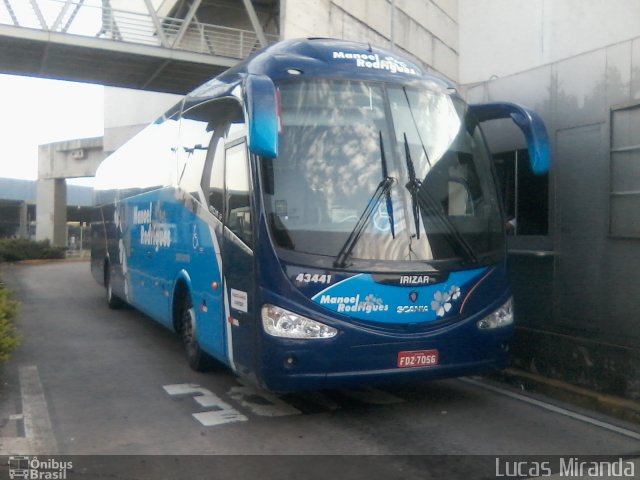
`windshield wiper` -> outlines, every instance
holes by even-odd
[[[346,261],[350,255],[357,242],[364,231],[378,204],[383,195],[389,192],[395,180],[390,176],[381,181],[369,202],[343,246],[337,256],[333,265],[337,268],[342,268],[346,265]]]
[[[422,182],[417,179],[413,162],[411,158],[410,150],[406,134],[404,133],[405,158],[409,177],[409,182],[404,186],[409,190],[412,201],[412,208],[416,229],[416,236],[420,239],[420,221],[419,210],[421,209],[439,222],[444,231],[444,237],[456,251],[460,251],[465,259],[469,262],[473,264],[477,263],[477,257],[469,244],[453,224],[438,202],[433,198],[429,192],[422,187]]]
[[[382,130],[378,130],[380,141],[380,161],[382,164],[382,180],[378,185],[366,208],[358,220],[355,226],[333,262],[333,266],[337,268],[344,268],[351,253],[358,242],[378,205],[383,195],[386,197],[387,205],[387,214],[389,218],[389,225],[391,229],[391,236],[396,239],[396,230],[395,223],[393,219],[393,204],[391,200],[391,188],[395,179],[389,176],[389,167],[387,164],[387,158],[384,152],[384,143],[382,139]]]
[[[345,268],[346,262],[362,234],[379,203],[383,195],[386,197],[386,204],[390,227],[393,238],[395,238],[395,230],[393,214],[393,207],[391,197],[391,187],[396,180],[388,175],[388,170],[381,131],[379,131],[379,137],[381,153],[381,158],[383,178],[368,203],[366,208],[359,218],[354,228],[339,252],[333,264],[335,268]]]
[[[403,87],[403,91],[407,104],[413,123],[416,129],[416,134],[418,135],[425,158],[430,168],[432,167],[431,162],[428,155],[425,144],[422,138],[413,110],[407,91],[406,87]],[[406,132],[405,134],[405,144],[406,142]]]
[[[411,158],[410,150],[406,133],[404,133],[404,144],[406,165],[409,177],[409,181],[405,186],[410,193],[412,204],[412,211],[414,220],[417,240],[420,238],[420,224],[419,209],[417,197],[421,184],[417,179],[413,162]]]
[[[387,188],[385,193],[386,199],[386,205],[389,222],[390,226],[390,230],[393,238],[395,239],[395,226],[393,210],[393,206],[391,196],[391,189]],[[381,160],[383,177],[383,181],[391,178],[388,173],[388,167],[385,153],[384,148],[383,139],[381,130],[379,130],[379,142],[381,153]]]

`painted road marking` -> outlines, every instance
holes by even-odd
[[[275,395],[265,391],[261,391],[238,380],[241,385],[232,387],[227,394],[242,406],[249,409],[253,413],[259,416],[270,417],[275,417],[295,415],[301,414],[302,412],[284,401]]]
[[[225,402],[212,392],[196,384],[173,384],[163,386],[163,388],[170,396],[180,396],[191,395],[197,403],[203,407],[213,409],[206,412],[193,413],[192,416],[204,426],[215,426],[229,423],[247,421],[247,417],[239,412],[230,405]]]
[[[191,415],[204,426],[215,426],[229,423],[246,421],[249,419],[224,402],[220,401],[218,407],[222,410],[216,411],[210,411],[191,414]]]
[[[57,443],[54,435],[47,404],[37,367],[33,366],[23,366],[18,368],[22,407],[22,414],[11,415],[11,419],[21,419],[23,422],[25,437],[0,437],[0,455],[33,454],[46,454],[53,455],[57,454]]]
[[[57,454],[57,448],[56,441],[53,434],[53,430],[49,415],[47,403],[44,394],[37,367],[35,366],[25,366],[19,368],[19,376],[21,388],[23,422],[26,437],[31,440],[34,450],[41,454]]]
[[[219,397],[215,395],[210,395],[207,394],[198,396],[194,397],[194,399],[201,407],[207,408],[218,407],[221,401]]]
[[[255,416],[266,417],[281,417],[326,411],[334,411],[343,407],[331,396],[331,392],[303,392],[295,394],[290,394],[286,400],[279,396],[245,383],[241,380],[237,380],[239,384],[230,388],[226,395],[236,404],[249,411]],[[169,396],[192,396],[196,403],[208,411],[191,414],[194,418],[204,426],[214,426],[234,422],[247,421],[248,417],[244,415],[231,405],[209,390],[197,384],[190,383],[166,385],[162,387]],[[343,399],[350,399],[363,404],[381,406],[405,403],[405,400],[385,391],[372,388],[357,388],[332,391]],[[308,408],[310,404],[321,409]]]
[[[31,440],[25,437],[0,437],[0,456],[9,456],[18,454],[23,455],[38,454],[33,448]]]
[[[189,383],[187,384],[176,384],[163,386],[163,388],[168,394],[172,396],[183,395],[187,395],[195,393],[205,394],[203,392],[204,389],[198,385]]]

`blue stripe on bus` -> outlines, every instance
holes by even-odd
[[[471,270],[452,272],[446,281],[435,285],[413,286],[396,286],[377,283],[370,274],[358,274],[331,286],[313,296],[312,300],[321,306],[337,313],[361,320],[382,323],[411,324],[436,321],[459,315],[462,302],[467,294],[488,271],[488,267]]]

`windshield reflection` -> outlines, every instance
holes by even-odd
[[[354,245],[349,247],[349,255],[355,259],[404,261],[464,260],[451,238],[463,239],[477,254],[494,253],[503,247],[501,215],[486,149],[476,123],[469,118],[465,105],[446,94],[426,88],[394,86],[352,81],[306,81],[302,80],[279,85],[282,102],[282,130],[280,136],[280,155],[275,159],[261,159],[265,202],[273,237],[278,246],[295,251],[331,257],[344,256],[344,247],[359,220],[366,217],[366,224]],[[409,151],[421,189],[427,189],[438,210],[420,208],[418,222],[414,221],[405,152],[405,147]],[[375,202],[373,213],[364,214],[383,178],[397,179],[388,190],[388,198]],[[441,225],[449,225],[445,232]]]

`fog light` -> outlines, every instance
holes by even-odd
[[[285,368],[293,368],[297,363],[297,359],[296,357],[291,355],[292,356],[287,356],[284,361],[284,364]]]
[[[478,322],[477,325],[479,329],[493,329],[509,325],[513,323],[513,302],[511,297],[502,306],[492,313]]]

